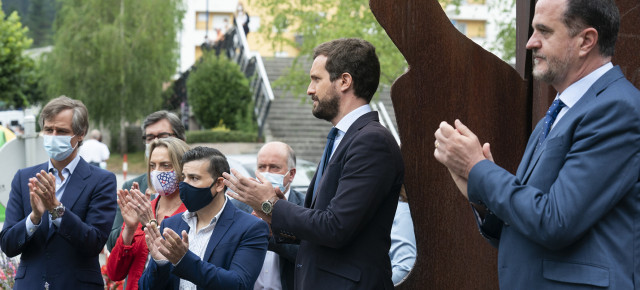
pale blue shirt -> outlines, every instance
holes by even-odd
[[[350,127],[355,121],[363,115],[372,111],[372,110],[369,104],[364,105],[359,107],[349,113],[342,118],[335,127],[339,130],[334,141],[331,156],[332,157],[335,150],[338,146],[340,142]]]
[[[229,199],[225,197],[225,201],[220,210],[214,217],[206,227],[204,227],[197,231],[197,225],[198,221],[197,214],[194,212],[185,211],[181,216],[183,220],[189,227],[188,235],[189,243],[189,250],[198,256],[202,260],[214,229]],[[197,289],[196,285],[189,281],[188,280],[180,279],[179,289]],[[159,266],[165,265],[170,261],[166,260],[154,260]],[[181,259],[173,266],[177,266],[182,261],[182,257]],[[180,236],[181,236],[181,233],[176,233]]]
[[[55,195],[57,200],[60,201],[64,193],[70,177],[74,172],[80,159],[79,153],[67,166],[63,168],[62,173],[64,180],[61,179],[58,173],[57,169],[54,168],[52,163],[49,159],[48,164],[48,172],[51,172],[55,177],[55,185],[56,191]],[[26,218],[26,227],[28,238],[38,229],[41,224],[41,222],[37,225],[33,224],[30,218]],[[59,228],[62,218],[59,218],[51,222],[51,216],[49,216],[49,225],[53,224],[57,228]]]
[[[570,108],[574,106],[595,82],[613,67],[612,63],[608,62],[581,79],[573,83],[560,94],[557,94],[556,99],[559,98],[565,105],[561,110],[552,125],[551,129],[553,129],[558,122],[566,113]]]
[[[395,286],[406,277],[413,267],[415,263],[417,253],[415,236],[413,224],[408,203],[399,201],[397,207],[393,222],[390,236],[391,238],[391,244],[389,254],[392,266],[392,280]]]

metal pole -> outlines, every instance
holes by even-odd
[[[24,134],[23,136],[25,140],[25,159],[27,167],[32,166],[37,164],[36,155],[36,145],[37,135],[35,129],[36,129],[35,118],[33,115],[29,115],[24,118]]]
[[[209,17],[209,0],[205,0],[206,2],[206,24],[205,37],[207,37],[208,39]]]

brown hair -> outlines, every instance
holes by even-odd
[[[176,173],[177,180],[181,180],[182,176],[182,158],[185,152],[190,151],[189,145],[183,141],[177,138],[171,137],[163,138],[156,139],[150,143],[150,151],[148,161],[149,163],[154,149],[158,147],[166,147],[169,153],[169,158]],[[147,182],[149,188],[154,188],[152,184],[150,175],[151,169],[148,162],[147,167]]]
[[[88,111],[85,105],[80,101],[69,98],[63,95],[48,102],[42,110],[39,117],[39,124],[42,129],[45,121],[50,121],[62,111],[70,109],[73,111],[72,126],[73,133],[78,136],[85,136],[88,130],[89,125],[88,118]],[[80,141],[78,146],[82,145],[82,141]]]

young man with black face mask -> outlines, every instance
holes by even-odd
[[[212,289],[252,289],[259,274],[267,249],[269,229],[266,223],[236,208],[226,197],[222,174],[229,171],[229,166],[225,156],[216,149],[204,147],[197,147],[185,153],[182,159],[183,179],[179,186],[180,198],[188,210],[184,213],[164,220],[158,229],[151,223],[146,225],[145,232],[147,245],[152,258],[139,281],[139,288],[144,289],[193,289],[199,288]]]

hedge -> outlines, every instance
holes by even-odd
[[[258,142],[257,133],[250,133],[239,131],[215,131],[203,130],[201,131],[187,131],[186,136],[187,142],[191,144],[194,143],[217,143],[240,142]]]

